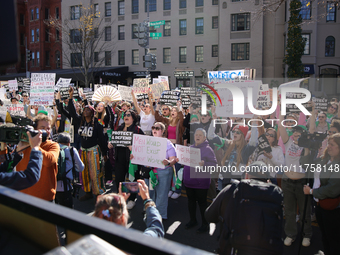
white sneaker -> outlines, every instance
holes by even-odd
[[[302,244],[305,248],[306,247],[310,246],[310,238],[303,238]]]
[[[132,209],[135,205],[135,202],[131,200],[129,200],[127,204],[127,208],[128,210]]]
[[[171,195],[172,200],[173,199],[176,199],[180,197],[182,195],[180,194],[179,194],[175,192]]]
[[[297,223],[300,219],[300,215],[298,215],[300,214],[296,215],[296,221]]]
[[[289,237],[286,237],[284,241],[284,245],[289,246],[295,241],[291,238]]]
[[[170,198],[174,192],[171,190],[170,190],[168,194],[169,199]]]

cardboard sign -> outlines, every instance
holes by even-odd
[[[70,78],[59,78],[59,79],[56,85],[57,88],[64,87],[69,87],[70,83],[72,79]]]
[[[176,105],[179,99],[179,96],[180,92],[176,91],[164,91],[160,98],[160,103],[163,104],[167,105],[174,106]]]
[[[265,108],[270,107],[270,94],[268,84],[262,84],[259,86],[259,90],[257,100],[257,106],[260,110],[261,109]]]
[[[118,90],[121,96],[122,100],[124,100],[132,102],[133,100],[131,93],[132,89],[131,87],[126,86],[118,85]]]
[[[134,79],[133,82],[133,90],[135,93],[136,94],[145,93],[147,94],[149,90],[149,82],[147,78],[141,78],[139,79]]]
[[[7,110],[10,114],[11,115],[16,116],[20,116],[25,117],[26,115],[24,109],[24,105],[22,104],[10,104],[12,105],[7,105]]]
[[[313,97],[312,100],[313,101],[315,105],[315,109],[320,110],[326,112],[327,112],[328,106],[328,99],[326,98],[319,98]]]
[[[151,90],[153,94],[154,99],[159,99],[164,91],[169,90],[169,86],[167,81],[163,81],[165,82],[162,82],[150,85]]]
[[[134,132],[128,131],[112,131],[112,135],[110,143],[114,145],[114,146],[125,147],[132,145],[133,133]]]
[[[165,167],[162,162],[166,156],[167,142],[167,138],[163,138],[141,135],[135,134],[133,135],[132,150],[132,154],[134,158],[131,161],[132,164],[146,165],[146,166],[159,168],[164,169]]]
[[[8,87],[9,91],[14,91],[12,90],[17,91],[18,89],[18,83],[16,79],[14,80],[9,80],[8,83]]]
[[[61,87],[59,91],[60,91],[61,99],[68,99],[69,97],[69,87]],[[79,97],[79,93],[77,88],[76,87],[72,88],[74,89],[73,97]]]
[[[31,76],[31,82],[30,101],[30,105],[53,105],[54,95],[55,80],[56,74],[54,73],[32,73]]]
[[[188,166],[193,167],[199,166],[199,164],[201,161],[201,156],[200,149],[198,148],[189,147],[176,144],[176,154],[179,161],[178,163],[184,165]]]

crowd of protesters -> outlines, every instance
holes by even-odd
[[[40,180],[34,185],[22,192],[50,201],[55,201],[57,190],[57,164],[61,144],[72,145],[81,160],[78,165],[84,196],[80,197],[81,202],[103,194],[111,183],[114,175],[117,192],[121,182],[126,180],[132,158],[131,151],[133,147],[114,147],[109,141],[108,130],[131,131],[136,134],[167,138],[166,158],[163,159],[164,168],[150,168],[147,164],[136,167],[135,180],[150,178],[145,172],[152,171],[157,177],[158,181],[153,193],[143,192],[142,197],[148,201],[148,208],[156,206],[157,212],[147,208],[147,212],[155,218],[167,219],[168,198],[177,199],[185,191],[188,198],[188,213],[190,220],[186,225],[187,230],[199,224],[196,218],[196,202],[198,202],[201,219],[201,225],[196,232],[203,233],[209,231],[209,223],[203,215],[208,206],[207,198],[215,199],[217,193],[234,180],[240,180],[245,177],[242,168],[254,161],[262,161],[269,166],[276,166],[282,169],[286,166],[289,171],[270,172],[270,181],[282,188],[284,196],[285,234],[284,245],[289,246],[297,239],[298,233],[297,221],[301,218],[306,206],[306,211],[302,245],[309,246],[312,238],[312,221],[317,221],[321,230],[325,254],[340,254],[338,242],[340,235],[340,200],[336,200],[335,205],[326,209],[321,205],[323,200],[340,198],[340,188],[339,166],[340,158],[340,133],[339,104],[335,98],[331,100],[326,112],[316,110],[313,103],[310,117],[300,113],[290,113],[285,116],[279,115],[255,116],[259,123],[266,123],[257,127],[243,126],[243,119],[232,118],[234,125],[224,124],[213,125],[218,117],[213,106],[209,107],[206,113],[201,112],[201,107],[192,105],[184,111],[180,101],[174,106],[161,104],[159,99],[155,100],[152,91],[148,95],[148,100],[137,101],[136,96],[132,91],[133,102],[122,101],[118,102],[92,102],[83,95],[74,99],[72,87],[69,89],[69,98],[63,100],[57,92],[52,117],[44,107],[37,108],[29,106],[29,95],[25,93],[11,95],[11,104],[24,104],[27,117],[34,120],[36,129],[42,129],[48,131],[49,139],[40,145],[43,157]],[[95,216],[126,226],[128,217],[127,209],[131,210],[135,205],[136,193],[129,196],[121,195],[100,198],[97,202]],[[200,149],[201,153],[200,167],[218,165],[235,167],[236,171],[214,177],[209,175],[195,177],[194,167],[179,165],[175,148],[178,144]],[[318,148],[312,152],[299,144],[299,139],[304,133],[322,132],[327,135]],[[271,148],[270,152],[257,153],[258,139],[261,135],[265,136]],[[16,166],[17,171],[26,170],[31,149],[23,150],[24,158]],[[70,133],[73,141],[60,138],[59,145],[51,140],[53,134],[63,134]],[[163,230],[157,225],[157,231],[149,235],[160,236]],[[268,119],[280,119],[273,127]],[[2,122],[12,122],[9,115]],[[182,181],[182,185],[174,186],[177,181]],[[139,186],[147,189],[143,181]],[[285,119],[286,127],[280,124]],[[123,209],[118,206],[123,204]],[[150,197],[154,200],[152,204]]]

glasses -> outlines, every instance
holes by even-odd
[[[241,134],[243,133],[239,131],[235,131],[235,130],[231,132],[234,134],[235,134],[235,133],[239,135],[240,134]]]
[[[325,118],[325,116],[318,116],[318,118]]]
[[[124,115],[126,116],[124,117],[129,117],[133,116],[129,113]]]
[[[338,108],[333,106],[330,107],[333,108],[335,110],[339,109]]]
[[[162,129],[159,127],[152,126],[152,128],[150,129],[158,131]]]
[[[144,107],[149,108],[150,106],[149,105],[145,105]]]
[[[169,110],[169,108],[163,108],[163,111]]]
[[[338,132],[334,131],[328,131],[328,134],[336,134]]]
[[[266,133],[265,134],[267,136],[269,136],[273,138],[276,136],[274,134]]]

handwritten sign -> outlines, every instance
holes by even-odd
[[[14,80],[9,80],[8,83],[8,88],[10,91],[14,91],[12,90],[17,91],[18,89],[18,83],[16,79]]]
[[[54,95],[55,80],[56,74],[54,73],[32,73],[31,76],[31,82],[30,101],[30,105],[53,105]]]
[[[135,134],[133,136],[132,149],[132,153],[134,157],[130,162],[134,164],[145,165],[151,167],[155,167],[164,169],[165,165],[161,162],[165,159],[166,155],[167,143],[167,139],[165,138],[154,137]]]
[[[115,146],[124,147],[132,145],[133,133],[134,132],[128,131],[112,131],[112,135],[110,143],[114,145]]]
[[[245,77],[245,73],[244,70],[230,70],[228,71],[208,71],[208,74],[209,84],[225,83],[234,81],[236,79],[239,77]]]
[[[150,85],[150,87],[154,97],[154,99],[159,99],[161,96],[163,92],[164,91],[169,90],[169,85],[167,81],[163,81],[165,82],[162,82]]]
[[[147,95],[149,88],[149,80],[145,78],[141,78],[139,79],[134,79],[133,82],[133,91],[137,94],[142,93],[146,93]]]
[[[259,87],[258,95],[257,100],[257,104],[258,108],[265,108],[270,107],[270,94],[268,84],[261,84]]]
[[[62,87],[67,87],[69,86],[72,79],[70,78],[59,78],[59,79],[56,85],[57,88]]]
[[[133,101],[131,93],[132,89],[131,87],[120,85],[118,85],[118,90],[120,94],[122,99],[128,101],[132,102]]]
[[[199,166],[199,164],[201,160],[201,156],[200,149],[198,148],[189,147],[176,144],[176,154],[178,159],[179,157],[179,162],[177,163],[188,166],[193,167]]]
[[[11,115],[16,116],[20,116],[25,117],[26,115],[24,109],[24,105],[22,104],[9,104],[11,105],[7,105],[7,110],[10,114]]]
[[[160,98],[160,100],[161,104],[170,105],[176,105],[179,99],[179,93],[181,92],[175,91],[164,91]]]
[[[169,85],[169,81],[168,76],[158,76],[159,82],[167,82]]]

